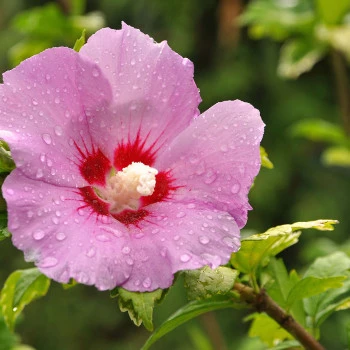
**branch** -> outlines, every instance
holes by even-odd
[[[304,346],[308,350],[325,350],[323,346],[312,337],[292,316],[288,314],[272,299],[262,290],[258,293],[256,292],[250,287],[240,283],[235,283],[233,289],[240,294],[241,300],[253,306],[254,309],[260,313],[265,312]]]
[[[341,114],[345,131],[350,136],[350,91],[348,75],[346,66],[344,60],[343,56],[338,52],[333,50],[331,53],[332,62],[332,66],[335,78],[335,80],[339,102]]]

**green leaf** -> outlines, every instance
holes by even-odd
[[[82,47],[86,42],[86,32],[85,28],[82,32],[81,37],[78,39],[76,41],[74,45],[73,50],[77,51],[78,53]]]
[[[324,165],[329,166],[335,166],[350,167],[350,148],[348,147],[330,147],[325,150],[322,154],[322,155],[321,159]]]
[[[310,297],[319,294],[332,288],[339,288],[343,286],[343,282],[346,278],[346,276],[341,276],[324,278],[310,277],[306,277],[302,279],[295,285],[294,285],[289,294],[287,299],[287,303],[288,307],[292,306],[296,301]]]
[[[267,314],[263,313],[256,313],[252,315],[253,321],[250,327],[248,335],[251,337],[259,337],[263,342],[269,346],[273,346],[275,344],[287,339],[293,339],[293,337],[286,331],[275,321],[268,316]]]
[[[304,302],[306,311],[309,316],[309,320],[310,322],[309,327],[315,329],[321,325],[327,317],[328,317],[339,308],[341,310],[347,306],[347,301],[349,297],[350,287],[350,278],[348,270],[350,269],[350,258],[345,254],[341,252],[337,252],[327,256],[316,259],[306,272],[304,276],[312,276],[320,278],[335,277],[339,276],[348,278],[344,282],[342,287],[335,289],[331,289],[320,294],[306,299]]]
[[[319,142],[325,142],[337,145],[344,146],[349,146],[349,140],[346,135],[342,127],[331,123],[321,119],[304,119],[294,124],[291,130],[292,136],[297,137],[302,137],[312,141]]]
[[[5,228],[1,228],[0,231],[0,241],[1,241],[7,238],[11,237],[11,234],[6,227]]]
[[[280,350],[301,349],[301,346],[299,342],[295,340],[289,340],[282,342],[275,346],[267,348],[269,349],[267,350]]]
[[[316,0],[317,11],[322,20],[326,23],[332,25],[340,22],[340,21],[346,13],[346,12],[350,10],[350,1],[348,0],[338,0],[335,2],[327,0]]]
[[[5,142],[0,140],[0,173],[4,173],[11,172],[15,167],[15,165],[8,147],[6,143]]]
[[[304,277],[311,276],[321,278],[327,277],[340,276],[344,274],[350,267],[350,259],[345,253],[341,252],[336,252],[325,257],[321,257],[315,260],[314,262],[308,269],[305,273]]]
[[[296,39],[292,39],[288,41],[282,46],[278,68],[278,74],[284,78],[295,79],[299,77],[302,74],[311,70],[316,63],[322,59],[326,52],[326,48],[325,44],[317,41],[313,38],[308,39],[302,38],[298,38]]]
[[[312,7],[305,1],[300,1],[296,2],[290,6],[283,6],[282,2],[274,1],[251,1],[242,16],[241,15],[238,22],[242,25],[250,25],[249,32],[252,37],[256,39],[260,39],[264,37],[270,37],[275,40],[280,41],[284,40],[292,35],[309,33],[311,31],[314,21],[314,15]]]
[[[7,326],[12,330],[14,329],[15,320],[24,308],[28,304],[35,299],[40,297],[46,295],[50,285],[50,279],[40,273],[40,272],[36,267],[31,269],[23,270],[18,270],[12,273],[7,279],[1,292],[0,303],[1,309]]]
[[[237,305],[233,300],[225,298],[223,299],[212,298],[214,299],[209,299],[197,301],[193,301],[181,308],[171,316],[158,328],[155,331],[148,339],[144,345],[141,350],[146,350],[150,348],[150,346],[162,337],[174,329],[188,321],[204,313],[215,310],[229,308],[233,308]]]
[[[280,307],[285,308],[283,309],[289,308],[289,312],[300,324],[305,325],[305,314],[303,304],[301,301],[293,303],[293,305],[289,306],[287,300],[289,294],[291,290],[300,280],[300,278],[296,272],[297,271],[292,270],[289,275],[285,266],[282,259],[271,258],[270,262],[267,268],[262,275],[262,280],[264,279],[263,285],[267,292],[270,297],[278,303]]]
[[[264,147],[260,146],[260,150],[261,164],[263,167],[270,169],[273,169],[274,167],[273,163],[272,163],[268,157],[268,155]]]
[[[333,225],[339,222],[335,220],[315,220],[317,221],[304,222],[300,222],[278,226],[270,229],[264,233],[252,235],[242,240],[240,250],[236,253],[232,254],[231,259],[231,264],[238,270],[243,273],[254,274],[259,267],[267,265],[270,257],[276,255],[290,246],[296,243],[300,234],[298,230],[311,228],[319,230],[333,230]]]
[[[115,288],[111,293],[111,297],[118,297],[118,303],[119,307],[122,312],[128,312],[130,318],[136,326],[140,326],[142,322],[146,330],[152,331],[154,327],[153,324],[153,310],[156,303],[161,301],[167,291],[160,289],[158,289],[152,292],[133,292],[126,290],[122,288]]]
[[[214,270],[207,266],[197,270],[189,270],[184,272],[185,277],[184,281],[185,287],[187,291],[187,295],[189,300],[197,300],[204,299],[212,297],[216,295],[220,295],[229,293],[232,289],[235,281],[238,275],[238,271],[232,269],[227,267],[219,267],[215,269]]]

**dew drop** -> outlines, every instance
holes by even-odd
[[[187,208],[192,209],[193,209],[197,206],[193,203],[191,203],[187,205]]]
[[[34,230],[33,237],[35,240],[39,240],[43,239],[45,235],[44,231],[40,230],[36,230],[35,232]]]
[[[130,258],[126,259],[126,261],[127,265],[132,266],[134,263],[133,259]]]
[[[58,104],[60,103],[60,98],[56,97],[54,100],[55,103]]]
[[[86,256],[91,258],[92,257],[96,254],[96,251],[94,247],[90,247],[86,252]]]
[[[133,67],[136,63],[135,59],[132,59],[130,62],[130,63]]]
[[[186,263],[184,262],[188,262],[191,258],[191,256],[187,254],[184,254],[180,256],[180,261]]]
[[[66,239],[66,235],[62,232],[58,232],[56,235],[56,239],[59,241],[62,241]]]
[[[34,99],[33,98],[32,103],[35,107],[36,106],[38,105],[38,102]]]
[[[231,192],[232,194],[236,194],[238,193],[240,189],[240,185],[238,183],[234,184],[231,188]]]
[[[151,286],[152,282],[150,278],[148,276],[143,282],[142,284],[144,288],[149,288]]]
[[[98,68],[97,70],[96,68],[92,70],[92,74],[94,77],[98,77],[100,74],[98,70]]]
[[[12,195],[14,194],[14,190],[9,188],[6,190],[6,192],[7,194]]]
[[[204,245],[208,244],[210,240],[209,239],[207,236],[200,236],[199,239],[200,243]]]
[[[106,242],[110,241],[110,239],[107,235],[101,234],[100,234],[96,236],[96,239],[101,242]]]
[[[129,254],[131,250],[130,247],[126,246],[125,245],[122,249],[122,253],[125,254]]]
[[[36,173],[36,178],[42,178],[43,176],[43,170],[39,168]]]
[[[57,125],[57,126],[54,127],[55,134],[58,136],[61,136],[63,134],[63,130],[62,127]]]
[[[57,225],[59,224],[59,219],[56,217],[52,217],[52,222]]]
[[[178,218],[182,218],[186,216],[186,213],[181,211],[182,212],[180,212],[175,216]]]
[[[55,257],[48,257],[44,258],[40,263],[39,266],[44,268],[53,267],[57,265],[58,261]]]
[[[43,135],[42,133],[42,138],[45,143],[48,144],[48,145],[52,143],[52,140],[50,135],[46,133],[44,133]]]

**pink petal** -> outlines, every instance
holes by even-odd
[[[129,240],[129,236],[123,237],[119,228],[124,228],[115,221],[114,229],[106,217],[97,219],[86,209],[78,209],[82,204],[79,196],[70,188],[60,187],[26,178],[17,168],[7,177],[3,187],[3,192],[8,205],[9,221],[9,227],[14,245],[25,252],[26,261],[33,261],[45,275],[59,282],[67,283],[71,277],[83,284],[96,285],[100,290],[110,289],[117,285],[123,284],[129,277],[132,271],[132,266],[123,252],[123,248]],[[120,238],[114,235],[120,232]]]
[[[23,62],[17,67],[10,71],[4,73],[4,84],[0,86],[0,137],[10,144],[12,154],[18,168],[29,177],[64,186],[82,186],[86,184],[85,180],[80,176],[79,169],[76,165],[79,154],[74,142],[85,151],[85,145],[91,152],[91,140],[88,123],[86,119],[86,109],[101,108],[110,100],[110,86],[100,73],[99,69],[95,64],[82,60],[76,52],[67,48],[54,48],[45,51]]]
[[[198,114],[197,107],[200,101],[199,93],[193,79],[193,64],[187,59],[172,51],[166,42],[158,44],[154,42],[152,38],[123,23],[122,30],[114,30],[106,28],[99,31],[89,39],[86,45],[82,47],[80,54],[85,57],[97,63],[105,76],[109,79],[113,92],[113,105],[107,110],[94,110],[90,112],[92,121],[91,132],[99,147],[104,148],[108,147],[111,153],[106,156],[112,157],[112,153],[118,142],[134,141],[139,130],[142,142],[147,139],[146,148],[157,141],[158,148],[162,143],[167,144],[188,125],[194,116]]]
[[[195,269],[208,265],[213,268],[228,262],[232,252],[237,251],[240,245],[239,230],[233,218],[227,213],[215,211],[189,205],[167,202],[160,202],[146,207],[150,213],[150,217],[139,224],[139,241],[134,240],[132,257],[135,261],[135,269],[129,280],[124,283],[123,287],[129,290],[135,290],[146,291],[170,286],[172,278],[169,280],[170,275],[180,270]],[[151,281],[150,288],[140,288],[139,281]],[[162,264],[170,267],[168,274],[161,274]],[[152,263],[143,262],[138,258],[142,255],[149,258]],[[145,250],[145,254],[141,254],[141,250]]]
[[[94,284],[101,290],[111,289],[118,285],[133,291],[149,291],[159,288],[166,288],[170,286],[175,272],[185,269],[192,269],[207,265],[214,268],[227,262],[232,251],[236,251],[239,246],[239,231],[232,217],[227,214],[176,203],[158,203],[146,207],[150,213],[149,218],[141,222],[139,227],[132,226],[128,228],[112,218],[95,216],[87,209],[78,209],[82,205],[80,196],[70,188],[59,187],[42,182],[29,179],[16,169],[7,178],[3,186],[3,193],[8,205],[9,225],[14,245],[25,252],[26,261],[34,261],[41,271],[49,277],[66,284],[71,277],[84,284]]]
[[[161,158],[156,162],[155,167],[159,169],[172,169],[173,177],[177,180],[174,185],[183,187],[175,193],[173,200],[188,203],[201,203],[207,207],[229,212],[234,218],[240,228],[244,226],[247,220],[247,212],[250,208],[248,201],[248,192],[260,168],[260,159],[259,146],[263,135],[264,125],[257,110],[249,104],[237,100],[219,103],[195,119],[191,125],[176,138]]]

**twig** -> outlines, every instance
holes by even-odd
[[[345,131],[350,136],[350,91],[348,75],[346,66],[344,60],[343,56],[338,52],[333,50],[331,53],[332,62],[332,66],[334,74],[340,108],[342,118]]]
[[[272,299],[262,290],[257,293],[250,287],[240,283],[235,283],[234,288],[240,295],[241,299],[248,304],[252,305],[255,310],[259,312],[265,312],[304,346],[308,350],[325,350],[323,346],[312,337],[292,316],[288,314]]]

